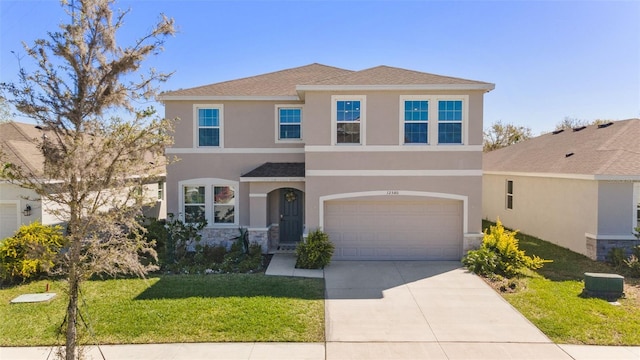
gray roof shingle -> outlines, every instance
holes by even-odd
[[[432,74],[416,71],[386,66],[380,66],[359,71],[353,71],[315,63],[309,65],[228,81],[186,89],[164,92],[159,96],[159,100],[167,100],[173,97],[186,97],[229,96],[233,97],[256,96],[298,96],[296,89],[304,88],[342,86],[465,86],[490,90],[495,86],[490,83]]]
[[[550,133],[497,150],[485,153],[483,157],[483,171],[508,172],[539,173],[620,176],[640,176],[640,119],[630,119],[616,122],[609,126],[601,128],[594,124],[578,131],[568,129],[556,134]]]
[[[266,178],[299,178],[305,176],[305,163],[274,163],[268,162],[241,176],[243,177]]]
[[[164,92],[160,94],[160,98],[167,96],[297,96],[296,89],[296,85],[303,83],[312,83],[316,81],[350,73],[353,71],[315,63],[308,65],[239,79],[186,89]]]

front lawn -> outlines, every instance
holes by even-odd
[[[584,285],[583,281],[585,272],[602,272],[615,273],[614,269],[602,262],[597,262],[569,250],[527,235],[518,234],[520,248],[530,255],[536,255],[554,262],[546,264],[529,277],[519,282],[522,287],[519,291],[501,294],[508,301],[552,340],[557,343],[601,345],[640,345],[640,279],[625,277],[625,298],[619,300],[619,305],[613,305],[603,299],[587,298],[581,296]]]
[[[85,282],[82,292],[81,310],[96,338],[85,338],[86,342],[106,344],[138,343],[201,342],[324,342],[324,287],[322,279],[271,277],[260,274],[225,274],[221,275],[179,275],[155,277],[147,279],[125,279]],[[40,281],[28,284],[0,290],[0,346],[24,346],[62,344],[65,338],[57,331],[63,321],[67,299],[63,291],[61,282],[50,282],[52,292],[59,294],[50,303],[10,304],[10,300],[21,294],[44,292],[47,282]]]

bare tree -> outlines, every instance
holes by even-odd
[[[3,97],[0,97],[0,123],[7,122],[11,120],[11,113],[10,108],[6,101]]]
[[[581,119],[565,116],[563,120],[555,125],[555,130],[572,129],[576,129],[584,126],[595,125],[605,124],[613,121],[614,120],[600,119],[596,119],[592,121],[589,121]]]
[[[68,283],[69,300],[66,313],[66,345],[63,353],[66,359],[75,359],[79,356],[78,329],[78,295],[81,283],[94,274],[115,275],[125,273],[143,276],[153,267],[140,264],[141,255],[156,253],[143,236],[138,219],[145,201],[140,187],[162,171],[164,148],[170,143],[171,121],[157,117],[153,108],[140,108],[139,103],[154,98],[159,83],[167,80],[170,75],[151,70],[142,72],[141,67],[144,60],[162,50],[165,39],[174,34],[174,20],[163,15],[150,31],[127,47],[117,45],[116,36],[128,11],[113,11],[114,0],[77,0],[70,2],[63,0],[62,5],[71,20],[43,39],[36,40],[32,46],[23,45],[35,69],[27,70],[21,65],[18,83],[0,83],[0,90],[7,94],[6,99],[22,114],[36,120],[43,133],[39,143],[44,159],[43,168],[36,172],[3,161],[2,176],[36,192],[42,200],[54,204],[50,211],[67,222],[68,249],[63,256],[63,271]]]
[[[528,139],[532,137],[532,131],[530,128],[522,126],[518,126],[511,124],[504,124],[500,121],[497,121],[483,132],[483,151],[487,152],[505,147]]]

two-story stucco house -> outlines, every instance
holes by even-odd
[[[167,169],[167,210],[184,220],[205,219],[208,223],[202,238],[210,242],[223,242],[237,236],[239,227],[248,228],[251,241],[261,243],[265,252],[299,241],[307,231],[319,228],[327,232],[336,246],[335,259],[425,259],[458,260],[466,249],[480,242],[481,232],[483,95],[494,88],[494,84],[383,66],[354,71],[316,64],[193,88],[166,92],[160,95],[168,118],[179,118],[175,127],[175,145],[165,150],[168,155],[180,158]]]

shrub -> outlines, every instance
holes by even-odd
[[[624,264],[625,258],[625,250],[622,248],[611,248],[607,254],[606,257],[606,261],[613,267],[617,269],[621,268]]]
[[[469,251],[467,255],[463,258],[463,263],[473,272],[484,276],[499,275],[508,278],[512,278],[523,273],[527,269],[533,270],[541,268],[548,260],[544,260],[536,256],[531,257],[526,255],[524,251],[518,249],[517,231],[510,231],[505,229],[499,219],[495,225],[490,227],[489,231],[485,230],[482,244],[480,249]]]
[[[0,278],[8,282],[25,281],[32,278],[46,274],[57,265],[57,259],[61,250],[66,244],[66,239],[62,233],[62,228],[59,226],[45,226],[38,222],[34,222],[28,225],[24,225],[19,228],[15,235],[4,240],[0,245]]]
[[[308,235],[307,239],[298,245],[296,249],[297,259],[296,268],[314,269],[323,268],[330,263],[331,258],[334,252],[335,246],[330,240],[328,235],[320,230],[317,229]]]

